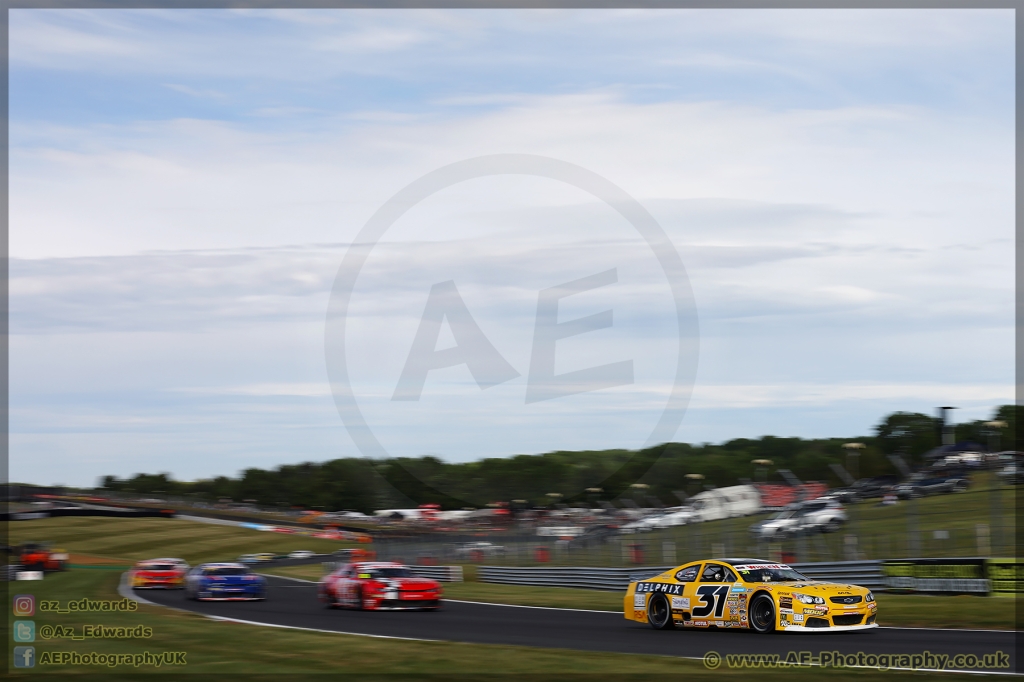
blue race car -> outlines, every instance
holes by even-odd
[[[190,570],[186,577],[185,592],[187,598],[198,600],[265,600],[266,579],[255,574],[249,567],[239,563],[205,563],[197,566]]]

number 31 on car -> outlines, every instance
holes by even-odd
[[[873,594],[866,588],[853,585],[814,581],[785,564],[745,558],[741,559],[718,559],[688,563],[648,579],[630,583],[624,601],[624,615],[627,620],[645,622],[658,629],[677,627],[738,628],[764,633],[775,631],[830,632],[876,628],[877,606]]]

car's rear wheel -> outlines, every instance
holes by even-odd
[[[824,525],[824,531],[828,533],[835,532],[839,531],[843,523],[838,519],[831,519]]]
[[[759,594],[751,603],[749,609],[749,620],[750,628],[756,632],[763,634],[769,633],[775,631],[776,618],[776,614],[774,601],[772,597],[766,594]]]
[[[364,595],[362,587],[359,587],[356,591],[356,603],[355,608],[360,611],[365,610],[364,599]]]
[[[670,606],[666,595],[658,593],[651,596],[648,606],[648,619],[651,626],[657,629],[669,629],[673,627],[673,621]]]

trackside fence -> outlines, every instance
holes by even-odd
[[[478,571],[478,581],[485,582],[518,585],[596,589],[614,591],[626,591],[629,582],[648,578],[668,570],[675,566],[635,568],[555,567],[535,568],[531,567],[479,566]],[[847,562],[792,564],[793,568],[812,578],[836,582],[847,582],[872,589],[880,589],[884,587],[881,561],[851,561]]]

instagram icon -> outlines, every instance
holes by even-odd
[[[15,616],[19,616],[21,617],[34,615],[35,611],[35,600],[33,595],[16,595],[13,599],[13,611]]]

